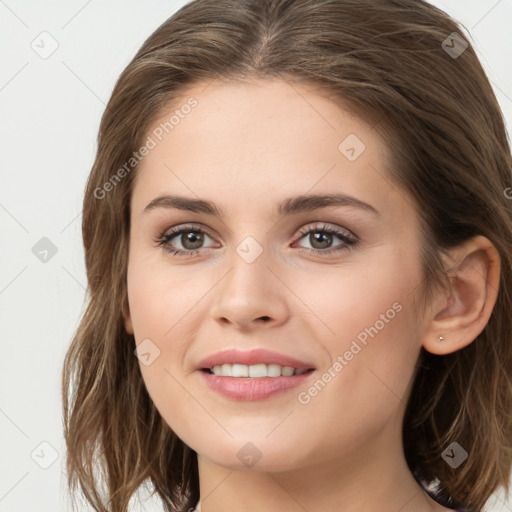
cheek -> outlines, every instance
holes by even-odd
[[[182,271],[177,267],[139,260],[134,257],[128,267],[127,281],[130,312],[136,344],[138,348],[141,372],[150,396],[164,418],[169,421],[169,410],[187,410],[189,397],[182,386],[185,369],[185,356],[190,345],[196,337],[196,331],[204,320],[205,312],[201,304],[201,299],[210,287],[199,277],[197,271],[191,280],[191,272]],[[141,354],[150,354],[145,358]]]
[[[313,337],[319,337],[332,355],[337,351],[348,348],[352,340],[358,338],[363,343],[376,337],[387,338],[390,343],[399,343],[402,338],[400,331],[411,328],[412,302],[416,288],[421,279],[420,266],[413,253],[406,255],[395,248],[379,248],[379,258],[368,257],[335,269],[320,269],[318,272],[286,277],[299,301],[294,299],[290,301],[295,312],[303,308],[307,314],[307,325],[316,329],[309,334]]]
[[[381,251],[381,259],[341,270],[336,280],[316,276],[303,283],[297,282],[294,289],[299,297],[304,297],[308,307],[314,314],[308,322],[310,327],[315,326],[308,334],[319,342],[319,346],[327,351],[333,364],[325,378],[332,393],[325,393],[325,403],[333,400],[344,407],[356,403],[363,408],[389,397],[395,406],[397,398],[407,393],[421,347],[418,329],[418,319],[413,307],[413,300],[421,279],[421,268],[418,259],[412,254],[405,256],[401,251]],[[315,398],[320,403],[324,398]]]
[[[191,272],[181,271],[179,267],[172,267],[158,262],[139,260],[134,258],[128,268],[127,282],[130,310],[136,341],[140,337],[148,337],[153,336],[161,340],[166,339],[171,336],[174,329],[179,327],[178,322],[188,322],[188,315],[193,314],[194,306],[198,304],[204,292],[204,286],[197,274],[191,279]]]
[[[183,335],[183,327],[190,320],[187,314],[188,305],[183,293],[183,285],[175,275],[172,282],[153,265],[138,265],[134,263],[128,270],[128,292],[131,315],[140,368],[144,383],[153,403],[166,423],[176,431],[185,433],[190,429],[190,425],[182,426],[182,414],[175,411],[188,411],[194,406],[191,395],[184,390],[182,373],[175,370],[182,365],[186,350],[187,337]]]
[[[337,334],[324,337],[321,343],[329,353],[331,364],[322,370],[316,381],[309,387],[304,388],[298,398],[300,404],[296,410],[295,421],[302,416],[308,425],[304,431],[315,432],[322,441],[323,454],[338,450],[340,446],[350,446],[363,445],[371,440],[397,413],[400,407],[406,404],[420,348],[415,330],[416,318],[411,304],[412,296],[409,288],[397,283],[392,287],[384,280],[378,282],[374,279],[368,282],[368,286],[357,286],[356,281],[349,298],[347,288],[330,296],[331,301],[326,307],[322,318]],[[327,305],[329,297],[323,296]]]

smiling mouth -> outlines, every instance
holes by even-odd
[[[202,371],[209,374],[222,377],[249,378],[284,377],[288,377],[305,374],[314,370],[313,368],[304,368],[298,369],[293,367],[274,364],[257,364],[253,365],[233,364],[224,364],[220,365],[216,365],[210,368],[203,368]]]

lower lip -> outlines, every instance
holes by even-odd
[[[239,378],[218,376],[202,371],[201,372],[206,383],[209,388],[225,397],[242,401],[254,401],[263,400],[297,387],[310,378],[314,371],[309,371],[300,375],[275,377],[263,377],[259,378],[241,377]]]

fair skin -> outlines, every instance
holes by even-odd
[[[151,399],[173,431],[198,454],[202,512],[259,512],[273,510],[320,512],[419,512],[447,510],[430,499],[414,479],[406,464],[401,439],[403,416],[421,347],[439,354],[453,352],[469,344],[485,327],[496,299],[500,260],[491,242],[479,236],[451,253],[451,289],[437,294],[427,310],[419,314],[414,308],[422,281],[418,220],[411,198],[389,179],[386,168],[389,156],[385,144],[370,125],[340,109],[310,87],[282,82],[256,80],[242,84],[202,83],[188,89],[180,102],[154,122],[155,128],[192,95],[198,105],[141,161],[133,189],[128,274],[128,310],[124,312],[126,330],[134,334],[137,345],[148,338],[161,353],[149,366],[141,364],[141,371]],[[315,370],[301,387],[254,402],[226,398],[207,388],[196,365],[203,357],[228,348],[266,348],[313,363]],[[369,204],[376,212],[353,205],[333,206],[276,216],[277,204],[299,194],[345,193]],[[352,359],[306,404],[298,400],[351,346],[361,332],[374,325],[389,309],[395,311]],[[143,211],[152,200],[167,193],[209,200],[226,213],[224,218],[162,206]],[[173,255],[155,241],[163,233],[184,223],[206,230],[202,246],[184,234],[167,241],[167,248],[198,251],[190,257]],[[327,242],[297,232],[305,227],[320,235],[325,224],[359,241],[351,248],[334,233]],[[365,144],[365,150],[351,162],[337,147],[351,133]],[[249,263],[237,252],[249,236],[253,237],[263,252]],[[250,469],[236,454],[250,441],[262,456]]]

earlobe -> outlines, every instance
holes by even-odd
[[[499,254],[494,246],[486,237],[476,236],[451,251],[452,263],[447,270],[450,285],[449,289],[439,293],[434,302],[431,316],[423,333],[422,340],[423,347],[429,352],[440,355],[454,352],[470,344],[483,330],[488,322],[497,299],[500,274],[500,259]]]

